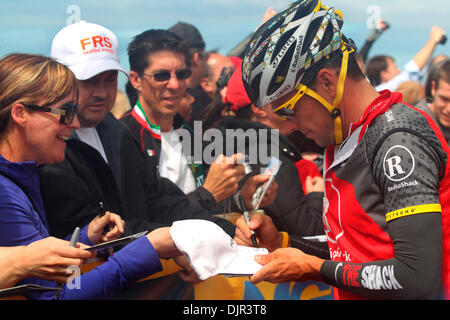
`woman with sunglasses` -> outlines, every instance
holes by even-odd
[[[23,54],[12,54],[0,59],[0,246],[24,246],[49,236],[48,227],[40,191],[38,173],[39,166],[59,162],[64,159],[66,144],[65,140],[79,124],[76,114],[77,90],[76,80],[68,68],[46,57]],[[125,286],[162,269],[159,259],[181,255],[170,238],[169,228],[160,228],[133,242],[111,256],[108,261],[91,271],[81,275],[79,289],[71,289],[64,285],[57,299],[97,299],[111,296]],[[123,232],[123,222],[118,215],[107,212],[102,218],[98,217],[81,229],[79,242],[89,245],[116,238]],[[18,284],[37,284],[49,287],[58,287],[56,282],[34,278],[26,278]],[[40,299],[52,299],[56,296],[54,291],[30,294],[27,298]],[[111,223],[115,225],[108,234],[103,235],[103,227]]]

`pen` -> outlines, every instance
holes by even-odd
[[[80,233],[80,228],[78,227],[76,227],[73,233],[70,241],[70,245],[71,247],[75,247],[78,241]]]
[[[104,216],[106,211],[104,207],[103,202],[99,202],[97,212],[98,210],[98,217],[100,218]],[[104,234],[108,233],[110,229],[109,230],[109,226],[105,226],[104,229],[103,234]]]
[[[71,247],[75,247],[79,239],[80,232],[80,228],[78,227],[76,227],[73,233],[69,244]],[[59,296],[60,296],[63,285],[62,284],[58,286],[59,290],[55,294],[54,300],[58,300]]]
[[[104,202],[99,202],[98,209],[98,217],[100,217],[100,218],[104,216],[105,214],[105,209],[103,203]]]
[[[241,196],[239,196],[239,198],[241,209],[246,220],[247,225],[249,225],[250,221],[250,217],[244,198]],[[254,246],[255,247],[257,247],[257,244],[256,235],[254,231],[255,230],[251,230],[252,236],[251,234],[251,239]]]

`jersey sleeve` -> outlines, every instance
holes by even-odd
[[[386,137],[380,145],[373,158],[372,173],[383,195],[387,222],[407,216],[432,212],[441,212],[441,208],[439,200],[439,178],[443,162],[442,157],[427,139],[420,137],[413,132],[395,132]]]

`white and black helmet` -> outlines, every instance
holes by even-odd
[[[276,15],[257,30],[250,41],[243,60],[242,73],[245,88],[253,104],[259,107],[266,105],[294,90],[300,82],[305,83],[304,75],[306,71],[318,65],[323,59],[341,48],[345,39],[341,31],[343,20],[340,12],[332,8],[323,7],[320,0],[305,0],[292,3],[289,7]]]

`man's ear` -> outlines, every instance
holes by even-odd
[[[339,75],[337,70],[330,68],[322,68],[318,73],[315,79],[314,84],[316,91],[320,91],[328,93],[330,97],[334,97],[336,94],[337,90],[337,86],[339,79]]]
[[[431,86],[431,94],[433,98],[434,98],[434,97],[436,93],[436,81],[432,81]]]
[[[24,106],[22,104],[18,103],[15,103],[11,109],[11,118],[13,122],[22,127],[25,126],[26,123],[28,119],[28,115],[29,115],[26,111]]]
[[[140,92],[141,90],[141,78],[139,74],[135,71],[131,70],[129,73],[129,80],[132,85],[136,90]]]
[[[200,65],[200,61],[201,57],[199,53],[200,52],[195,52],[192,56],[190,65],[191,69],[194,68],[194,69],[198,67]]]

